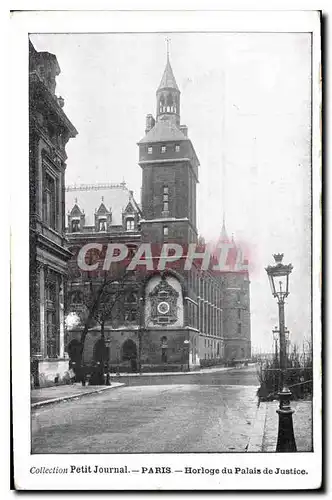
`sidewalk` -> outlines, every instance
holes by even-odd
[[[276,411],[279,405],[278,401],[261,403],[257,411],[254,427],[247,452],[275,452],[276,448],[278,432],[278,415]],[[291,407],[294,411],[293,416],[293,420],[294,434],[298,452],[309,452],[313,450],[312,439],[312,401],[291,401]]]
[[[126,385],[124,383],[114,382],[109,386],[84,386],[80,383],[76,383],[71,385],[61,385],[31,390],[31,407],[33,408],[76,398],[91,394],[113,389]]]

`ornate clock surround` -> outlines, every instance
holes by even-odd
[[[165,274],[163,275],[161,280],[154,288],[149,294],[150,302],[151,300],[151,321],[155,324],[165,325],[174,323],[178,320],[177,301],[180,294],[167,282]]]

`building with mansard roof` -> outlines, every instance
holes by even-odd
[[[103,322],[91,321],[85,338],[84,361],[98,360],[100,340],[106,339],[108,359],[112,370],[194,370],[203,365],[223,364],[233,360],[249,360],[251,353],[249,275],[241,250],[233,240],[229,240],[224,222],[217,247],[212,253],[216,258],[224,245],[228,248],[226,268],[216,274],[210,266],[204,271],[196,260],[190,270],[185,270],[183,260],[163,271],[137,269],[117,280],[109,295],[110,301],[114,300],[111,312]],[[80,272],[77,265],[77,254],[84,244],[94,242],[103,244],[99,256],[101,264],[108,244],[121,242],[127,244],[133,256],[140,244],[151,243],[159,248],[166,243],[177,243],[185,247],[191,243],[199,243],[196,213],[196,187],[198,182],[200,164],[186,125],[181,124],[180,105],[180,93],[168,56],[166,66],[156,94],[156,116],[147,114],[144,137],[138,142],[139,157],[137,162],[142,171],[142,184],[140,205],[136,202],[133,194],[124,183],[116,184],[68,186],[66,192],[67,233],[69,248],[73,255],[70,265],[67,300],[67,314],[77,314],[77,321],[68,330],[68,345],[81,339],[87,315],[86,296],[88,288],[101,286],[102,279],[97,270],[94,274]]]

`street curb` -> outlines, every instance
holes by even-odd
[[[221,369],[215,370],[217,369],[211,369],[211,371],[202,371],[196,370],[198,371],[175,372],[155,372],[133,373],[126,373],[124,372],[119,375],[113,374],[112,372],[111,377],[111,379],[118,379],[124,377],[132,377],[136,378],[144,376],[163,376],[192,375],[207,374],[212,373],[216,373],[233,370],[236,368],[234,367],[226,367]]]
[[[115,386],[111,385],[112,386],[101,387],[97,389],[89,391],[90,392],[85,392],[61,397],[38,402],[31,404],[31,408],[35,408],[64,401],[76,398],[78,398],[96,393],[102,392],[106,390],[115,389],[121,387],[125,385],[124,383],[119,383]]]
[[[259,405],[257,409],[254,425],[252,431],[248,445],[247,452],[262,452],[265,427],[267,412],[267,404],[264,402]]]

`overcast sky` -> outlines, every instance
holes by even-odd
[[[302,345],[302,337],[310,338],[311,324],[310,303],[311,219],[310,191],[311,147],[310,109],[311,105],[311,42],[309,34],[245,33],[171,33],[170,60],[181,94],[181,122],[189,127],[189,133],[200,162],[197,208],[199,234],[214,241],[220,233],[224,210],[228,233],[242,243],[250,260],[252,335],[253,349],[272,350],[272,329],[278,322],[278,307],[272,297],[264,268],[273,261],[272,253],[283,252],[285,262],[294,265],[286,307],[286,324],[291,333],[291,338]],[[57,93],[65,99],[64,110],[79,132],[78,136],[69,142],[67,149],[68,158],[66,176],[66,183],[120,182],[124,179],[140,203],[141,170],[138,164],[138,148],[136,144],[144,135],[146,113],[156,114],[156,93],[166,62],[165,34],[102,34],[46,35],[31,35],[36,50],[53,52],[57,57],[62,72],[57,79]]]

